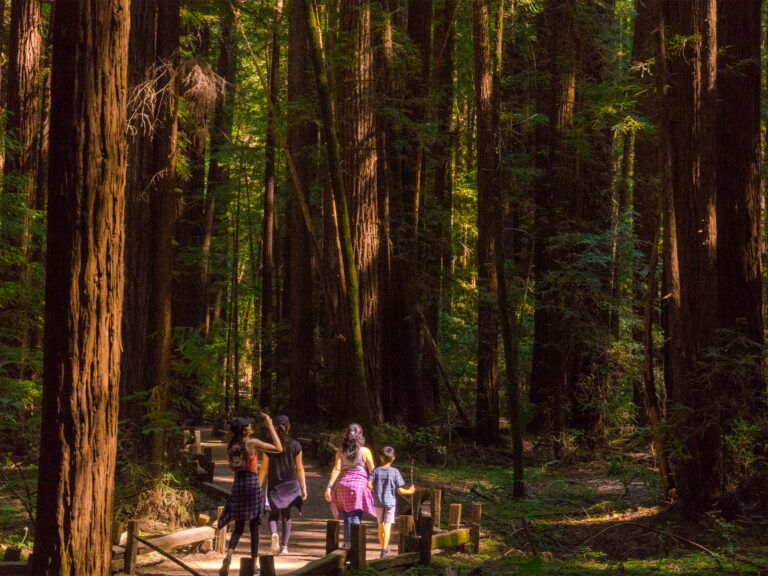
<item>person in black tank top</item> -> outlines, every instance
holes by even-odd
[[[271,552],[273,556],[288,553],[288,544],[291,532],[291,507],[296,506],[300,511],[304,501],[307,497],[305,474],[304,470],[301,444],[289,436],[290,426],[290,421],[287,415],[281,415],[276,418],[277,432],[284,448],[281,453],[268,455],[264,452],[259,474],[259,483],[263,484],[265,476],[267,481],[267,502],[269,509],[269,523],[271,534]],[[278,519],[281,520],[283,536],[282,549],[277,526]]]

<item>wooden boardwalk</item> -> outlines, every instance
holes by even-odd
[[[332,518],[329,504],[322,498],[330,473],[319,469],[313,461],[305,459],[305,463],[308,497],[301,517],[293,510],[293,525],[288,554],[275,557],[275,567],[278,575],[287,574],[302,567],[309,562],[325,556],[326,522]],[[202,429],[202,446],[211,448],[215,464],[214,485],[230,490],[233,482],[233,475],[227,464],[225,444],[221,441],[210,437],[210,429]],[[205,554],[193,554],[181,559],[203,575],[216,576],[221,565],[222,555],[212,552]],[[188,574],[169,560],[152,566],[138,566],[137,573],[145,576],[176,575]],[[380,547],[376,535],[377,529],[375,520],[367,515],[363,522],[367,527],[367,559],[379,558]],[[237,547],[230,570],[230,575],[238,576],[240,558],[250,555],[250,536],[247,528]],[[265,516],[262,516],[259,550],[260,554],[269,554],[270,538],[268,523]],[[398,536],[394,525],[390,546],[393,551],[397,548]]]

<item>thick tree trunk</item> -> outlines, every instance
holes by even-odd
[[[392,213],[397,211],[392,205],[399,197],[402,186],[401,156],[392,144],[401,136],[401,131],[390,115],[381,113],[395,105],[396,86],[395,81],[392,15],[385,0],[379,0],[372,12],[373,65],[375,84],[375,97],[374,116],[376,136],[378,193],[381,234],[381,251],[379,275],[382,346],[382,356],[390,360],[382,365],[380,391],[384,417],[389,420],[400,413],[399,407],[406,401],[399,375],[405,375],[407,366],[413,366],[413,351],[404,357],[397,353],[398,342],[394,335],[400,333],[402,307],[396,304],[395,295],[399,290],[398,277],[400,270],[393,258],[394,251],[393,239],[397,237],[397,230],[393,235],[392,224]],[[402,398],[402,402],[398,404],[398,398]]]
[[[18,250],[18,255],[4,273],[5,279],[20,284],[17,301],[4,302],[2,320],[4,328],[1,343],[17,350],[18,359],[11,371],[6,365],[2,370],[19,379],[29,379],[33,377],[28,362],[37,312],[33,305],[34,297],[27,297],[33,290],[31,265],[42,258],[41,251],[42,239],[33,235],[34,212],[44,208],[44,198],[40,194],[46,189],[38,183],[40,154],[41,150],[40,65],[42,46],[42,0],[14,0],[11,4],[7,98],[6,130],[19,147],[5,156],[3,193],[0,197],[2,212],[8,216],[8,222],[0,222],[0,241],[13,251]],[[40,299],[39,291],[35,296]]]
[[[291,285],[289,307],[291,350],[290,398],[298,416],[308,421],[314,420],[318,416],[317,404],[318,398],[317,381],[312,371],[314,356],[314,317],[312,273],[312,255],[309,235],[302,217],[298,185],[292,180],[292,195],[289,209],[288,222],[290,238],[289,281]],[[290,106],[297,106],[311,97],[311,78],[308,72],[308,38],[301,0],[292,0],[289,5],[288,102]],[[288,119],[288,144],[304,191],[317,181],[317,171],[313,157],[313,150],[317,143],[317,127],[315,123],[291,114]]]
[[[438,15],[433,48],[434,69],[431,84],[436,103],[434,109],[437,136],[432,147],[431,156],[434,161],[434,178],[430,197],[425,200],[424,245],[424,275],[423,288],[424,312],[430,332],[437,338],[439,333],[439,319],[447,269],[450,265],[450,235],[452,183],[451,159],[454,142],[453,131],[453,52],[455,40],[455,19],[458,6],[457,0],[445,0]],[[433,400],[434,408],[438,408],[440,393],[437,367],[431,355],[425,354],[422,363],[422,376],[423,386]]]
[[[360,316],[366,365],[366,380],[369,386],[374,420],[379,425],[383,421],[380,398],[382,355],[379,289],[380,243],[377,178],[376,168],[377,164],[373,109],[373,81],[370,3],[366,0],[341,0],[339,35],[335,53],[338,63],[336,70],[336,109],[345,111],[337,117],[337,121],[345,190],[348,198],[352,238],[360,289]]]
[[[261,339],[262,359],[260,377],[260,401],[262,406],[266,408],[271,404],[274,368],[273,355],[274,351],[275,297],[275,280],[274,276],[275,262],[275,192],[276,184],[275,155],[277,110],[280,76],[280,25],[282,18],[283,0],[276,0],[273,17],[273,27],[268,76],[269,98],[274,105],[267,108],[267,128],[265,154],[265,186],[262,222],[261,305]]]
[[[366,378],[363,342],[360,319],[359,288],[347,200],[344,185],[339,142],[336,130],[336,125],[331,99],[319,25],[312,0],[304,0],[304,15],[308,23],[310,53],[316,82],[329,168],[331,187],[338,214],[344,274],[346,281],[346,297],[351,329],[349,336],[350,355],[353,360],[353,377],[350,393],[352,407],[359,416],[359,422],[369,430],[374,420]]]
[[[151,198],[151,210],[153,257],[153,291],[151,309],[152,390],[153,410],[150,416],[153,423],[151,462],[152,473],[155,479],[160,479],[164,461],[167,430],[166,417],[170,388],[170,367],[172,342],[171,307],[173,249],[173,235],[176,207],[176,180],[178,93],[178,57],[180,30],[180,0],[165,0],[158,3],[158,22],[162,23],[163,33],[158,35],[156,68],[158,88],[166,89],[158,104],[156,119],[158,125],[155,136],[153,156],[154,176]]]
[[[146,89],[153,84],[156,47],[157,8],[155,0],[132,0],[128,63],[129,116],[128,147],[128,163],[125,196],[125,282],[124,286],[121,371],[120,389],[122,397],[127,397],[121,404],[120,417],[126,424],[124,431],[130,447],[140,461],[149,459],[149,440],[141,431],[146,424],[146,394],[150,389],[152,380],[148,358],[149,349],[147,336],[150,332],[150,302],[153,291],[151,273],[152,247],[147,238],[151,229],[149,196],[147,192],[153,177],[152,155],[154,136],[144,118],[153,118],[155,111]]]
[[[110,567],[117,436],[123,282],[123,230],[126,159],[125,134],[126,126],[129,7],[127,0],[58,0],[53,32],[54,42],[52,73],[51,162],[49,178],[49,220],[45,317],[43,399],[40,471],[37,496],[37,515],[32,573],[42,576],[110,575]]]
[[[534,319],[534,338],[530,396],[534,409],[533,429],[539,431],[550,429],[553,433],[555,454],[560,457],[565,439],[567,420],[567,381],[569,360],[566,324],[563,312],[564,296],[555,283],[563,250],[556,245],[563,240],[558,237],[567,230],[568,193],[575,186],[572,180],[575,172],[573,156],[566,139],[567,132],[572,124],[575,104],[577,39],[575,0],[556,1],[546,0],[540,23],[542,53],[539,57],[539,64],[546,76],[540,85],[539,106],[547,116],[547,123],[538,128],[536,166],[542,173],[535,183],[535,243],[536,307]]]
[[[717,27],[718,45],[723,49],[718,53],[717,90],[718,113],[717,132],[717,267],[717,344],[734,363],[719,368],[718,403],[720,410],[719,425],[724,434],[731,433],[738,420],[757,423],[767,416],[763,355],[764,340],[762,309],[760,250],[761,227],[761,185],[760,100],[761,80],[760,65],[761,47],[760,2],[735,2],[720,1],[717,7]],[[732,510],[738,497],[749,503],[757,494],[739,477],[742,469],[733,457],[726,457],[720,471],[719,482],[726,492],[722,496],[725,506]],[[721,439],[722,454],[730,453]],[[762,503],[768,499],[763,491]]]
[[[474,72],[475,97],[477,112],[477,177],[478,199],[478,236],[477,249],[478,271],[478,323],[476,425],[476,436],[479,441],[490,444],[497,442],[499,438],[498,340],[497,324],[497,312],[494,298],[497,288],[497,277],[495,263],[495,240],[494,223],[498,209],[497,192],[499,180],[496,140],[498,129],[498,116],[493,109],[490,38],[489,33],[489,8],[487,0],[473,0]]]
[[[679,496],[689,512],[697,512],[706,508],[719,490],[719,421],[712,409],[718,396],[708,352],[714,343],[710,313],[717,308],[716,252],[717,248],[716,195],[716,144],[712,135],[716,129],[716,102],[715,95],[717,42],[715,0],[696,0],[689,3],[665,3],[669,35],[686,39],[682,46],[668,57],[669,87],[664,103],[675,117],[668,125],[671,153],[671,214],[675,217],[678,260],[679,291],[671,293],[680,311],[679,330],[671,330],[669,336],[678,352],[670,356],[673,385],[670,396],[669,416],[673,442],[677,448],[672,462]]]

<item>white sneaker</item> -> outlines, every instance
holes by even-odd
[[[270,551],[273,556],[277,556],[280,554],[281,548],[280,550],[279,536],[276,532],[271,535],[271,542]]]
[[[288,548],[287,546],[284,546],[281,551],[281,554],[287,555],[289,553]]]

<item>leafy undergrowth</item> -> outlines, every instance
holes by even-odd
[[[4,552],[6,547],[16,547],[24,549],[30,549],[32,545],[31,533],[34,527],[34,521],[32,516],[35,504],[35,494],[37,486],[37,467],[29,466],[20,469],[7,463],[0,474],[0,557]]]
[[[768,574],[768,518],[742,518],[727,520],[715,512],[695,521],[679,516],[662,497],[655,474],[645,466],[646,458],[638,454],[609,458],[605,461],[547,465],[526,468],[526,499],[511,499],[513,480],[511,467],[470,463],[446,467],[417,467],[415,474],[420,488],[443,488],[443,517],[446,521],[448,506],[455,502],[463,503],[465,523],[471,502],[483,503],[483,543],[480,555],[455,554],[437,559],[430,573],[447,576],[511,574],[580,576],[610,574],[680,574],[685,575]]]

